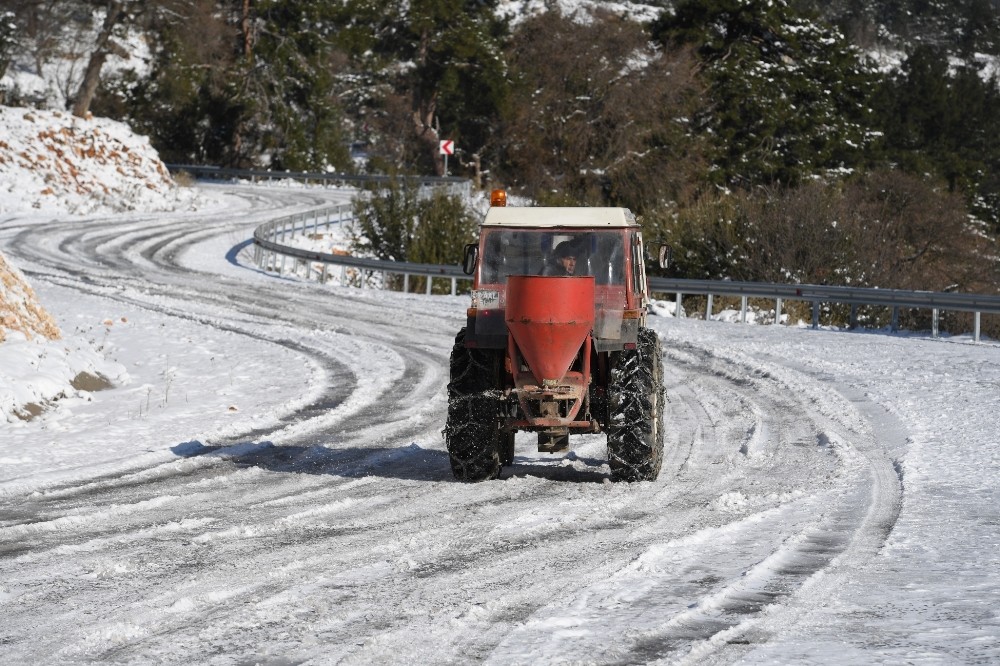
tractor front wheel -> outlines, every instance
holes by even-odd
[[[480,481],[497,478],[503,463],[509,464],[513,458],[513,436],[501,431],[500,351],[493,350],[467,349],[464,344],[465,328],[457,335],[450,359],[450,381],[448,385],[448,414],[445,437],[453,473],[456,479],[464,481]]]
[[[653,330],[643,327],[639,331],[636,349],[617,352],[612,360],[609,381],[609,414],[607,431],[609,460],[613,481],[656,480],[662,464],[663,440],[662,427],[664,400],[661,351],[658,338]]]

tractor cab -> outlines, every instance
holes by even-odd
[[[520,208],[492,207],[481,226],[480,244],[467,247],[465,266],[474,277],[473,300],[469,313],[467,344],[488,348],[503,348],[507,341],[503,313],[507,304],[507,283],[512,276],[593,277],[594,341],[599,351],[607,351],[635,343],[638,327],[645,324],[647,300],[641,233],[631,213],[624,208]]]
[[[611,477],[623,480],[653,479],[658,475],[662,450],[662,374],[658,339],[645,325],[648,298],[641,231],[632,213],[625,208],[543,207],[509,208],[497,194],[481,226],[479,243],[467,246],[462,267],[475,279],[465,327],[459,332],[451,357],[448,424],[445,431],[453,473],[462,481],[494,478],[514,460],[515,432],[537,432],[539,452],[555,453],[568,450],[570,434],[607,432]]]

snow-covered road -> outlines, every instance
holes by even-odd
[[[529,438],[519,439],[515,464],[499,481],[472,485],[453,482],[442,437],[448,353],[467,299],[355,290],[280,279],[259,273],[235,250],[263,219],[347,197],[333,190],[214,188],[219,206],[204,213],[47,222],[12,219],[0,222],[0,248],[22,268],[64,329],[91,336],[129,371],[130,383],[83,400],[75,397],[35,422],[0,425],[0,663],[106,662],[243,664],[340,663],[803,663],[980,663],[1000,661],[1000,454],[996,451],[1000,347],[913,337],[651,318],[663,344],[667,381],[667,458],[657,483],[610,484],[602,436],[581,437],[567,456],[538,454]]]

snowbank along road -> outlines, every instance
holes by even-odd
[[[219,352],[274,355],[272,374],[245,379],[245,389],[277,404],[273,415],[231,414],[215,429],[202,416],[159,418],[155,409],[128,421],[109,417],[92,452],[60,457],[78,438],[71,427],[47,434],[44,419],[7,431],[25,447],[50,447],[61,464],[40,474],[4,473],[0,486],[0,661],[8,663],[83,661],[194,663],[729,663],[735,661],[986,661],[998,657],[996,550],[980,542],[996,532],[996,486],[960,506],[943,501],[927,512],[920,492],[941,491],[926,474],[940,454],[959,495],[965,466],[995,470],[998,460],[962,448],[962,432],[931,451],[920,425],[938,421],[916,397],[942,382],[934,359],[960,353],[979,383],[997,381],[980,369],[997,348],[860,334],[768,329],[652,318],[662,342],[667,383],[667,448],[663,471],[655,483],[611,484],[603,436],[582,437],[567,456],[545,456],[519,437],[516,461],[496,483],[454,483],[443,444],[448,355],[467,300],[354,290],[280,279],[257,272],[237,247],[260,221],[346,195],[316,190],[229,188],[218,193],[225,206],[201,213],[30,223],[13,219],[0,225],[0,246],[67,315],[120,305],[158,320],[171,357],[146,361],[183,373],[187,346],[172,336],[193,329],[191,347],[223,345]],[[942,535],[941,523],[979,510],[982,521]],[[88,410],[123,411],[112,391],[99,394]],[[948,568],[947,543],[967,543],[966,563]],[[906,359],[924,358],[923,375],[903,384]],[[921,579],[937,563],[950,580]],[[970,386],[954,376],[955,405]]]

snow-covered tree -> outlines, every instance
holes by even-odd
[[[869,142],[866,113],[872,80],[858,50],[834,28],[799,16],[785,0],[680,0],[674,11],[664,13],[653,28],[654,37],[666,45],[692,45],[703,63],[711,104],[696,117],[696,127],[713,141],[715,178],[720,184],[741,187],[772,183],[793,184],[813,176],[854,168],[864,160],[864,146]]]

